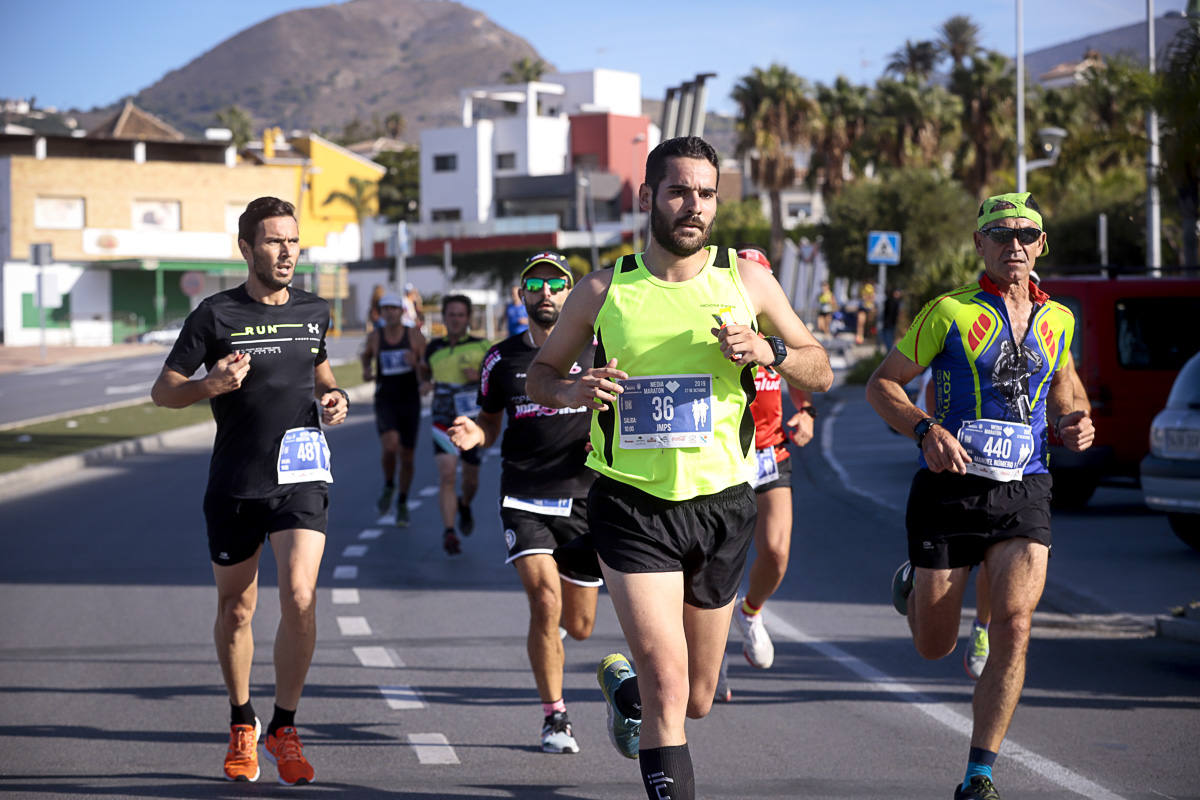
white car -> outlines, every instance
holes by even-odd
[[[1150,430],[1150,452],[1140,464],[1141,483],[1147,505],[1153,509],[1166,512],[1170,527],[1183,541],[1196,550],[1200,550],[1200,352],[1185,363],[1174,382],[1165,407],[1153,420]]]
[[[150,330],[143,333],[138,337],[138,341],[142,343],[156,344],[173,346],[182,330],[183,320],[181,319],[167,323],[163,327]]]

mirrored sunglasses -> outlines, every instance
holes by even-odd
[[[545,285],[552,294],[560,292],[567,288],[567,280],[564,278],[551,278],[547,279],[535,277],[528,277],[523,279],[523,287],[525,291],[533,293],[540,292]]]
[[[986,229],[980,232],[996,243],[1003,244],[1010,242],[1014,237],[1023,245],[1030,245],[1037,241],[1043,232],[1035,227],[1012,228],[999,226]]]

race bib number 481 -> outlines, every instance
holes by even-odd
[[[619,447],[626,449],[653,449],[709,446],[713,441],[713,405],[712,376],[707,374],[687,374],[633,377],[621,382],[623,391],[619,399]]]
[[[318,428],[296,428],[286,431],[281,442],[277,464],[277,479],[279,484],[291,484],[312,481],[322,481],[332,483],[330,451],[323,432]]]

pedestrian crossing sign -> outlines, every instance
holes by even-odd
[[[900,261],[901,236],[899,232],[891,231],[870,231],[868,235],[867,250],[867,262],[871,264],[897,265]]]

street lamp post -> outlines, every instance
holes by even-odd
[[[1146,120],[1147,134],[1149,141],[1146,170],[1147,174],[1146,253],[1147,265],[1150,269],[1150,274],[1155,277],[1161,277],[1161,209],[1158,182],[1159,160],[1159,138],[1157,114],[1152,104],[1147,110]],[[1154,6],[1153,0],[1147,0],[1147,34],[1148,70],[1153,79],[1156,69],[1156,60]]]
[[[587,210],[587,222],[590,235],[591,255],[592,271],[599,271],[599,260],[595,224],[595,218],[594,199],[591,179],[586,175],[579,175],[578,180],[579,185],[584,188],[586,194]]]
[[[1017,109],[1016,151],[1017,193],[1026,192],[1025,124],[1024,71],[1023,36],[1023,0],[1016,0],[1016,87]]]

